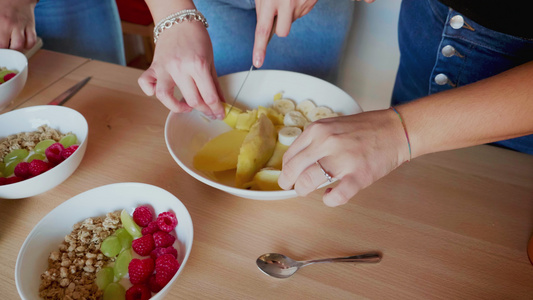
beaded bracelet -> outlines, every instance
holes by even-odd
[[[403,119],[400,114],[395,108],[391,106],[390,108],[399,116],[401,123],[405,133],[408,145],[409,151],[409,162],[412,158],[411,149],[410,141],[407,129]]]
[[[157,41],[159,36],[163,31],[163,30],[167,29],[171,27],[175,24],[181,23],[186,20],[190,22],[191,21],[197,21],[202,22],[205,27],[208,28],[208,24],[206,18],[200,12],[195,9],[185,9],[170,15],[159,22],[154,28],[154,45]]]

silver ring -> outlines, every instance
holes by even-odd
[[[333,182],[333,177],[327,172],[326,172],[319,162],[320,161],[316,161],[317,166],[321,169],[328,182]]]

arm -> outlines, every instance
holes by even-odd
[[[213,59],[213,52],[211,42],[206,29],[201,22],[184,22],[180,24],[175,24],[162,32],[156,45],[153,61],[149,69],[142,74],[138,81],[143,91],[148,95],[155,95],[166,106],[172,111],[179,113],[197,109],[209,117],[221,119],[224,117],[224,109],[222,105],[223,97],[218,82]],[[156,23],[173,13],[186,9],[196,8],[191,0],[146,0],[153,18]],[[175,98],[173,94],[175,85],[180,89],[185,102]]]
[[[6,48],[18,50],[28,49],[34,46],[36,38],[34,11],[37,0],[0,0],[0,48]]]
[[[309,126],[287,151],[283,160],[283,169],[278,182],[283,189],[290,189],[293,185],[299,195],[305,195],[313,191],[321,184],[325,182],[325,177],[315,162],[319,160],[325,170],[341,182],[333,188],[326,190],[323,200],[329,207],[344,204],[358,192],[384,176],[409,159],[408,145],[402,125],[397,115],[391,110],[381,110],[349,116],[320,120]],[[500,74],[472,84],[432,95],[404,105],[397,107],[405,123],[411,142],[412,158],[430,153],[482,144],[530,134],[533,134],[533,87],[529,78],[533,78],[533,61]]]

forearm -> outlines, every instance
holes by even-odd
[[[192,0],[145,0],[145,1],[149,8],[153,19],[155,23],[156,23],[165,18],[171,14],[185,9],[194,9],[195,6]]]
[[[487,79],[448,91],[435,94],[401,106],[397,108],[404,119],[410,136],[413,158],[424,154],[482,144],[517,137],[533,133],[533,61]]]

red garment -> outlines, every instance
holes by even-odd
[[[143,25],[148,25],[154,23],[148,7],[144,0],[116,0],[120,17],[122,21]]]

